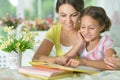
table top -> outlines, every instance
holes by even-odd
[[[21,74],[16,70],[12,70],[8,68],[0,68],[0,80],[39,80],[34,78],[28,77],[27,77]]]
[[[61,80],[120,80],[120,71],[105,71],[101,72],[99,74],[91,75],[81,74],[81,76],[65,77],[67,78],[58,79]],[[0,68],[0,80],[41,80],[39,79],[38,79],[30,77],[25,76],[21,74],[16,70],[12,70],[7,68]]]

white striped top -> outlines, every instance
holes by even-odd
[[[85,47],[82,51],[80,49],[79,55],[83,58],[89,59],[92,60],[100,60],[104,58],[104,56],[106,49],[113,48],[113,41],[109,36],[106,35],[102,36],[102,37],[99,42],[97,46],[93,49],[91,51],[87,51]]]

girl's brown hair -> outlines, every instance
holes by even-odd
[[[104,27],[104,29],[100,32],[108,31],[109,31],[109,30],[111,26],[111,22],[105,11],[102,7],[92,6],[90,6],[88,7],[83,10],[82,11],[80,16],[80,20],[83,16],[89,15],[87,16],[90,16],[96,20],[98,21],[99,25]]]

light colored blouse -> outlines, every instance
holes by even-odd
[[[71,49],[72,47],[62,45],[60,42],[60,38],[61,28],[62,27],[60,23],[56,23],[58,24],[53,25],[48,31],[46,34],[45,39],[46,39],[52,42],[55,46],[56,52],[56,56],[62,56],[63,55]]]
[[[99,42],[97,46],[92,50],[91,51],[87,51],[85,47],[86,47],[85,45],[83,50],[80,50],[79,55],[84,58],[92,60],[100,60],[104,58],[105,52],[107,49],[113,48],[113,41],[109,36],[106,35],[102,36],[102,37]]]

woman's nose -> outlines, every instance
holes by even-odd
[[[67,23],[71,23],[71,21],[72,21],[70,17],[67,17],[66,19]]]

